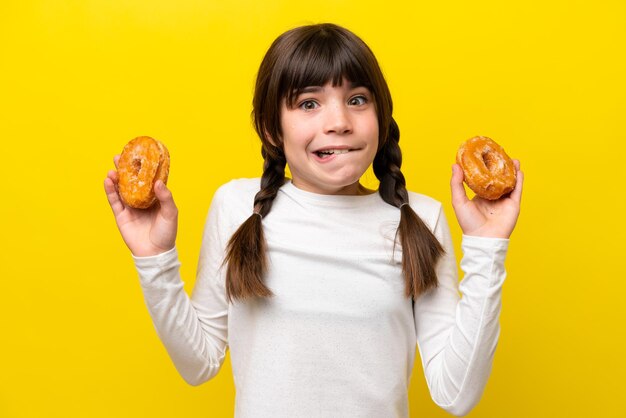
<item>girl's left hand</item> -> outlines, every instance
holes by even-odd
[[[518,160],[513,160],[517,173],[515,189],[509,194],[497,200],[492,201],[475,196],[472,200],[468,199],[463,183],[464,174],[461,168],[457,163],[452,166],[453,173],[451,181],[452,203],[457,219],[464,235],[497,238],[509,238],[515,226],[519,215],[523,181],[523,174],[520,170],[520,164]]]

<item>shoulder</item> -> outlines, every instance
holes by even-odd
[[[409,197],[409,202],[411,207],[424,222],[429,226],[431,230],[434,230],[440,216],[442,209],[442,204],[435,199],[426,195],[410,191],[408,191]]]
[[[211,206],[215,208],[219,208],[226,211],[232,217],[246,219],[252,212],[253,208],[254,198],[260,187],[260,178],[241,178],[239,179],[234,179],[220,186],[215,192]]]
[[[234,179],[220,186],[216,191],[215,195],[234,198],[241,197],[248,198],[251,194],[253,198],[260,188],[260,178],[241,178],[237,179]]]

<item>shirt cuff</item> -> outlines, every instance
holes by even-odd
[[[487,237],[483,237],[467,235],[462,235],[462,244],[473,247],[488,249],[502,249],[506,250],[508,247],[510,240],[511,239],[505,238]]]
[[[143,268],[161,267],[169,265],[178,258],[177,249],[175,245],[173,248],[169,250],[159,254],[151,256],[136,256],[131,253],[133,259],[136,267],[140,269]]]

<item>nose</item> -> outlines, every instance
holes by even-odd
[[[347,134],[352,132],[352,122],[347,108],[341,104],[334,104],[328,107],[325,117],[325,121],[324,132],[327,134],[333,133],[341,135]]]

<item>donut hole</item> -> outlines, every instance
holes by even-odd
[[[133,159],[131,165],[134,172],[137,173],[141,170],[141,159]]]
[[[484,152],[483,152],[481,156],[484,164],[489,171],[493,171],[497,164],[497,158],[493,155],[495,154],[488,151]]]

